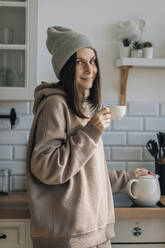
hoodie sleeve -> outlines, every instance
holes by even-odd
[[[88,122],[84,127],[80,125],[71,137],[67,137],[67,121],[70,117],[68,114],[68,108],[66,112],[66,107],[63,102],[54,101],[52,97],[51,100],[48,100],[43,110],[39,117],[37,127],[35,142],[35,147],[34,145],[31,161],[31,170],[34,175],[41,181],[46,184],[51,185],[61,184],[64,183],[79,172],[82,167],[86,165],[87,161],[91,158],[97,146],[98,141],[102,133],[96,128]]]
[[[108,170],[110,182],[113,194],[114,193],[115,193],[125,190],[125,187],[128,181],[132,176],[133,178],[133,173],[128,173],[122,170]]]

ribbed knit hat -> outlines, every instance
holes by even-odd
[[[89,47],[95,50],[95,48],[91,41],[84,35],[80,33],[78,33],[68,28],[60,26],[56,26],[52,27],[49,27],[47,31],[47,39],[46,44],[49,51],[52,55],[52,63],[54,71],[58,79],[59,77],[60,79],[60,72],[63,67],[69,58],[76,52],[81,48]]]

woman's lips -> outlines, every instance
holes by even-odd
[[[80,78],[83,80],[92,80],[93,78],[94,77],[90,77],[86,78]]]

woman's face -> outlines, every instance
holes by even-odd
[[[83,93],[86,89],[90,89],[91,88],[96,77],[97,71],[96,60],[96,56],[94,51],[90,48],[82,48],[77,52],[76,65],[76,73],[75,77],[76,83],[78,87],[78,90]]]

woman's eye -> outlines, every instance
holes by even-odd
[[[91,64],[95,64],[96,62],[95,58],[94,60],[93,58],[91,61]]]
[[[82,63],[82,61],[76,61],[76,64],[81,65]]]

